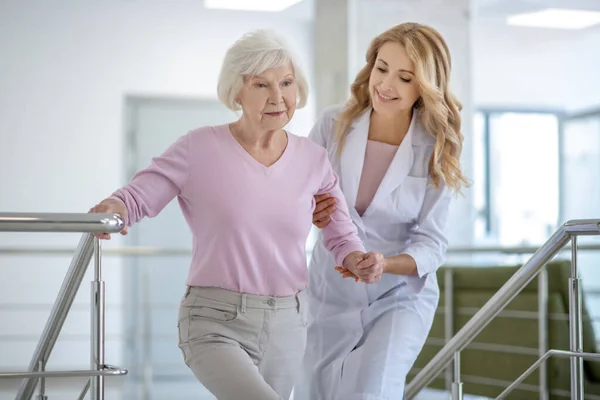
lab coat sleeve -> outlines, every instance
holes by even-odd
[[[176,196],[180,194],[187,180],[189,172],[188,158],[189,134],[180,138],[161,155],[153,158],[149,167],[136,173],[127,185],[113,193],[109,198],[121,200],[125,205],[127,210],[127,219],[126,223],[129,227],[145,217],[155,217]]]
[[[330,216],[331,220],[327,227],[322,228],[323,240],[324,245],[332,254],[337,265],[341,266],[347,255],[356,251],[365,252],[364,246],[358,234],[357,229],[352,220],[345,199],[344,195],[339,185],[338,177],[333,170],[324,148],[321,157],[321,164],[324,172],[324,176],[319,190],[317,194],[329,193],[333,197],[337,198],[336,209]]]
[[[323,147],[326,147],[326,143],[325,139],[324,132],[327,128],[323,116],[321,116],[314,125],[309,134],[309,138],[314,142],[318,144]]]
[[[422,277],[429,273],[435,272],[446,261],[446,252],[448,244],[446,233],[446,228],[452,191],[443,183],[439,188],[428,182],[422,207],[419,215],[417,224],[410,234],[410,243],[403,253],[412,257],[416,261],[418,277]]]

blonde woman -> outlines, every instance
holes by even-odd
[[[352,218],[367,249],[380,250],[385,258],[374,278],[342,268],[332,269],[333,260],[326,250],[321,233],[314,250],[309,270],[308,302],[309,320],[307,347],[303,363],[302,377],[295,387],[295,400],[377,400],[402,398],[407,374],[422,348],[431,327],[440,294],[435,272],[444,262],[448,239],[444,232],[452,193],[467,183],[462,173],[459,159],[462,148],[460,104],[449,89],[450,57],[448,47],[439,33],[430,27],[406,22],[378,35],[372,42],[366,56],[367,64],[358,74],[351,88],[352,95],[347,105],[326,110],[311,132],[311,139],[326,148],[335,171],[339,175],[344,198],[340,199],[333,195],[318,196],[313,222],[322,229],[336,219],[328,216],[337,204],[348,204]],[[353,279],[339,280],[340,275]]]

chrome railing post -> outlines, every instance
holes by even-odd
[[[99,371],[103,369],[105,364],[104,354],[105,334],[105,286],[101,274],[101,246],[99,238],[94,238],[94,279],[91,283],[91,370],[95,370]],[[90,393],[91,400],[104,400],[104,377],[99,375],[91,378]]]
[[[545,265],[541,270],[538,279],[538,343],[539,357],[542,358],[548,352],[548,273]],[[547,364],[544,360],[540,365],[539,372],[539,396],[540,400],[548,400],[548,385]]]
[[[143,268],[141,273],[142,277],[142,297],[141,301],[142,315],[142,324],[143,328],[142,339],[142,363],[141,370],[143,375],[142,382],[142,398],[145,400],[152,400],[153,365],[152,348],[152,339],[151,290],[151,282],[152,270],[148,268]]]
[[[571,352],[579,353],[583,351],[582,336],[582,310],[581,281],[579,274],[577,260],[577,236],[572,236],[571,239],[571,276],[569,280],[569,305],[570,347]],[[584,400],[583,374],[583,358],[572,356],[570,361],[571,367],[571,400]]]
[[[453,269],[447,268],[444,273],[444,285],[445,289],[444,294],[444,322],[445,344],[451,339],[454,333],[453,296],[454,287],[453,278]],[[447,367],[445,377],[446,389],[451,392],[453,379],[452,367]]]
[[[463,400],[462,385],[460,374],[460,352],[456,352],[454,355],[454,381],[452,385],[452,400]]]
[[[41,361],[48,360],[50,354],[53,348],[82,281],[92,256],[93,248],[92,240],[93,236],[90,234],[84,234],[81,238],[75,255],[68,270],[43,332],[29,367],[29,371],[34,372],[38,370]],[[39,378],[37,377],[30,377],[23,380],[19,391],[16,397],[17,400],[28,400],[32,397]]]
[[[86,384],[82,390],[77,400],[85,400],[85,397],[90,387],[91,378],[89,378],[86,382]]]
[[[41,376],[40,381],[40,386],[39,395],[37,396],[37,400],[48,400],[48,398],[45,394],[45,378]],[[42,372],[45,370],[45,360],[40,360],[39,364],[39,371]]]

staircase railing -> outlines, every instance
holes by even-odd
[[[452,400],[462,400],[462,384],[460,377],[460,353],[507,305],[517,294],[521,292],[554,256],[570,241],[571,245],[571,275],[569,281],[569,305],[570,351],[550,350],[501,394],[499,398],[503,398],[549,357],[553,355],[570,357],[571,361],[571,400],[584,400],[584,381],[583,358],[600,358],[598,354],[583,352],[582,326],[583,312],[582,306],[581,283],[577,261],[577,237],[588,235],[600,235],[600,219],[568,221],[557,230],[544,245],[537,250],[533,255],[502,287],[446,344],[407,386],[406,397],[411,400],[454,360],[454,369],[452,387]]]
[[[0,378],[24,378],[15,400],[30,400],[39,381],[40,385],[38,400],[48,400],[45,391],[45,378],[64,377],[90,377],[79,398],[83,400],[89,388],[92,400],[104,400],[104,376],[126,375],[127,370],[105,364],[104,356],[105,332],[105,289],[101,274],[101,242],[91,233],[118,233],[124,228],[124,221],[118,215],[106,214],[46,214],[24,213],[0,213],[0,232],[78,232],[83,233],[78,246],[33,356],[27,372],[8,372],[0,373]],[[45,367],[91,260],[94,255],[94,279],[91,283],[91,336],[90,363],[90,370],[46,371]]]

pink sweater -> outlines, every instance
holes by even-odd
[[[128,185],[116,191],[111,197],[121,199],[127,207],[129,227],[146,216],[154,217],[176,196],[193,235],[193,254],[187,282],[190,286],[217,287],[250,294],[280,296],[293,295],[307,286],[307,270],[305,248],[307,237],[311,228],[315,194],[328,193],[337,198],[337,209],[332,216],[332,222],[323,230],[324,244],[332,253],[338,266],[352,251],[365,251],[350,217],[336,176],[331,167],[325,150],[310,140],[290,134],[287,147],[280,159],[270,167],[265,167],[253,158],[233,137],[227,125],[196,129],[181,137],[159,157],[154,158],[150,166],[136,174]]]

